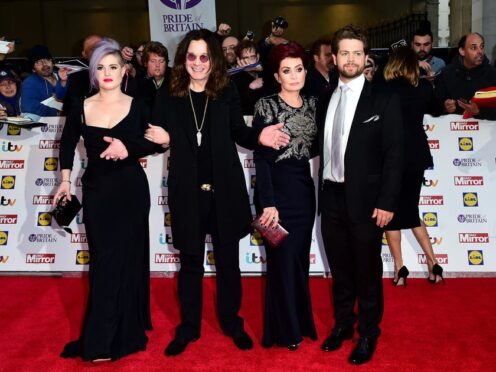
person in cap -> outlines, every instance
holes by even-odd
[[[274,72],[271,67],[269,56],[272,47],[284,43],[288,43],[287,39],[283,38],[283,34],[289,25],[286,19],[282,16],[278,16],[271,21],[271,34],[258,42],[258,48],[260,56],[260,61],[263,67],[263,77],[266,88],[267,89],[276,93],[278,90],[278,85],[274,78]]]
[[[28,60],[32,70],[32,74],[27,77],[22,84],[21,95],[21,111],[29,116],[33,114],[35,119],[42,116],[58,116],[61,112],[55,108],[49,107],[41,102],[53,96],[58,100],[63,100],[67,90],[67,69],[60,69],[56,75],[54,72],[54,65],[52,57],[47,47],[43,45],[36,45],[28,51]]]
[[[4,119],[8,116],[18,116],[20,113],[19,103],[20,97],[19,90],[17,86],[17,82],[18,80],[14,74],[9,70],[5,69],[0,69],[0,119]]]

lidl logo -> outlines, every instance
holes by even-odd
[[[209,265],[215,265],[215,262],[214,251],[210,250],[208,250],[206,254],[206,263]]]
[[[1,177],[1,189],[13,189],[15,188],[15,184],[16,176],[6,175]]]
[[[52,215],[48,212],[39,212],[38,215],[38,220],[37,225],[40,226],[51,226],[52,219]]]
[[[387,246],[388,244],[388,243],[385,232],[383,232],[382,237],[382,244],[383,246]]]
[[[473,141],[472,137],[460,137],[459,140],[459,150],[462,151],[473,151]]]
[[[256,175],[251,175],[251,188],[253,188],[253,190],[256,186]]]
[[[45,158],[44,165],[44,171],[56,171],[58,168],[58,158],[52,157],[48,157],[50,158]]]
[[[463,203],[465,207],[477,207],[478,205],[478,198],[477,193],[473,192],[464,192],[463,195]]]
[[[76,256],[76,265],[85,265],[89,264],[90,258],[90,254],[88,250],[78,250]]]
[[[165,226],[169,226],[170,228],[171,224],[171,214],[169,213],[165,213],[164,216],[164,222]]]
[[[7,245],[8,241],[8,231],[0,231],[0,246]]]
[[[250,233],[250,245],[253,246],[261,246],[263,245],[263,241],[262,237],[258,231],[254,231],[251,235]]]
[[[423,220],[427,227],[437,227],[438,225],[438,220],[437,213],[435,212],[424,212],[423,215]]]
[[[481,250],[472,250],[468,251],[468,261],[469,265],[484,265],[483,255],[483,251]]]
[[[21,131],[21,128],[18,126],[14,126],[16,125],[9,124],[7,128],[7,131],[8,135],[20,135]]]

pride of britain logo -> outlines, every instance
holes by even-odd
[[[188,9],[192,8],[201,2],[203,0],[160,0],[164,5],[170,8],[175,9]]]

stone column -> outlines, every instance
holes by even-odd
[[[459,39],[464,35],[471,32],[472,18],[472,0],[450,0],[450,46],[457,46]]]

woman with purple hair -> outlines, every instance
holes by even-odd
[[[151,330],[149,295],[149,233],[148,220],[150,200],[147,178],[139,162],[140,157],[159,151],[159,147],[143,137],[148,120],[147,110],[143,103],[122,93],[120,88],[125,69],[118,43],[111,39],[104,39],[96,45],[89,64],[90,82],[99,93],[89,98],[71,102],[61,140],[60,152],[61,172],[61,183],[54,197],[54,204],[64,196],[69,200],[71,196],[71,172],[76,146],[83,135],[88,161],[88,165],[82,178],[84,220],[91,260],[89,275],[89,295],[84,321],[79,339],[68,343],[60,355],[65,358],[81,357],[85,361],[97,362],[114,360],[135,352],[145,350],[147,342],[146,330]],[[108,155],[108,147],[120,143],[123,150],[119,155]]]

